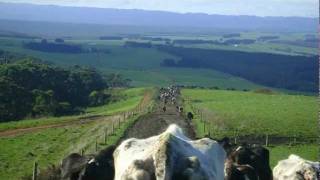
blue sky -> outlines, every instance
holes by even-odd
[[[212,14],[237,15],[246,15],[269,16],[295,16],[314,17],[318,17],[318,0],[0,0],[0,2],[30,3],[37,4],[48,4],[70,6],[81,6],[96,7],[109,8],[132,9],[159,10],[178,12],[184,13],[189,12],[196,12]]]

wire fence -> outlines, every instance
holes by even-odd
[[[196,107],[190,103],[188,105],[190,106],[196,121],[199,121],[198,126],[200,132],[201,130],[203,136],[207,136],[214,139],[220,136],[219,132],[222,128],[225,131],[231,131],[231,137],[228,137],[236,144],[240,144],[244,143],[251,144],[262,144],[266,146],[283,145],[289,145],[289,146],[293,145],[314,144],[319,142],[319,137],[313,136],[308,136],[310,137],[296,135],[290,136],[282,136],[270,134],[267,132],[260,132],[256,134],[246,135],[241,135],[239,132],[245,130],[245,126],[240,129],[229,129],[227,128],[223,119],[213,118],[217,115],[209,110]],[[187,102],[191,102],[188,99]]]

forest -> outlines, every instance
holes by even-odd
[[[317,92],[318,86],[318,68],[317,64],[318,56],[306,57],[308,56],[294,56],[265,53],[252,53],[235,51],[219,50],[212,50],[189,48],[185,48],[169,46],[163,46],[159,45],[158,48],[161,50],[181,58],[178,62],[168,59],[164,59],[161,65],[168,67],[179,67],[202,68],[207,68],[216,70],[244,78],[253,82],[272,87],[298,91],[313,92]]]
[[[27,117],[50,116],[57,116],[81,112],[82,107],[101,105],[107,102],[110,96],[104,90],[111,86],[127,86],[129,81],[123,78],[119,75],[113,74],[106,76],[103,75],[92,68],[77,66],[67,68],[63,68],[43,62],[39,60],[31,59],[27,59],[19,61],[0,65],[0,121],[18,120]]]

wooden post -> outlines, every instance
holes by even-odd
[[[269,137],[267,133],[266,135],[265,146],[268,147],[269,141]]]
[[[104,132],[104,144],[108,143],[107,142],[108,130],[107,128],[106,128]]]
[[[98,149],[98,141],[96,139],[95,146],[95,150],[97,153]]]
[[[121,126],[120,121],[120,117],[118,120],[118,129],[120,129],[120,124]]]
[[[296,136],[295,134],[294,136],[294,143],[295,145],[297,141]]]
[[[80,154],[81,152],[81,156],[85,155],[84,154],[84,149],[82,147]]]
[[[38,168],[38,164],[36,161],[34,162],[33,173],[32,180],[37,180]]]
[[[112,135],[114,135],[114,122],[112,122]]]
[[[234,138],[234,143],[237,144],[237,137]]]
[[[123,120],[127,119],[126,118],[126,112],[124,112],[123,116]]]
[[[203,121],[203,128],[205,134],[206,132],[206,123],[207,122]]]

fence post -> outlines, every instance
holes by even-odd
[[[237,137],[235,136],[234,140],[234,144],[237,144]]]
[[[120,117],[118,120],[118,129],[120,129],[120,125],[121,121],[120,123]]]
[[[81,152],[81,156],[85,155],[84,154],[84,149],[82,147],[80,154]]]
[[[95,152],[99,151],[98,150],[98,141],[96,139],[95,146]]]
[[[104,132],[104,144],[108,143],[107,142],[108,130],[107,128],[106,128]]]
[[[267,133],[266,135],[265,146],[268,147],[269,141],[269,137]]]
[[[112,122],[112,135],[114,135],[114,122]]]
[[[294,144],[296,144],[297,140],[296,139],[296,135],[294,135]]]
[[[37,173],[38,169],[38,163],[36,161],[34,162],[33,173],[32,180],[37,180],[37,176],[38,172]]]
[[[206,123],[207,122],[203,121],[203,130],[205,134],[206,132]]]

